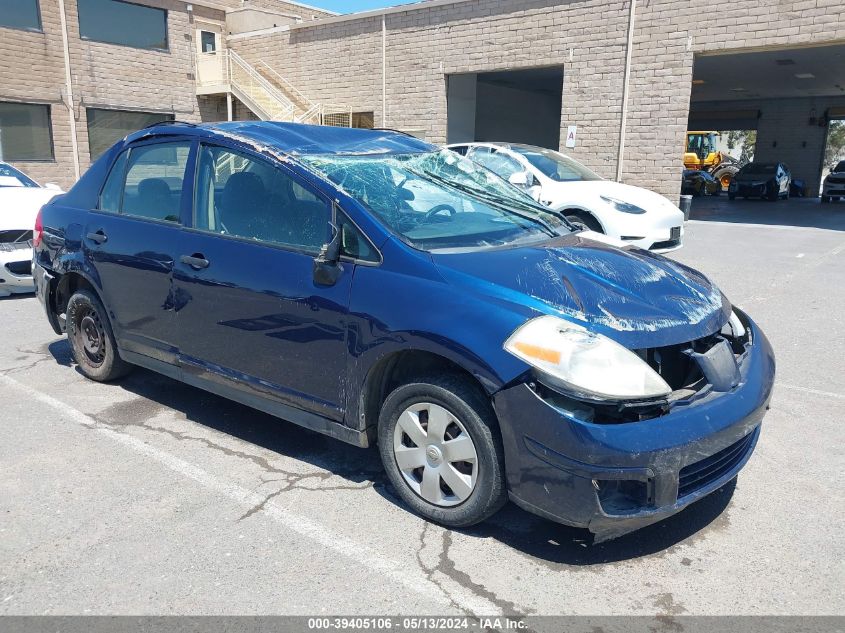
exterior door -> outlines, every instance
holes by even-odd
[[[136,145],[126,150],[116,159],[98,202],[98,208],[88,215],[88,222],[83,232],[84,248],[101,285],[102,296],[122,348],[175,364],[176,354],[173,345],[176,332],[174,298],[171,285],[174,261],[180,242],[182,209],[191,203],[192,185],[184,182],[193,143],[188,140],[169,142],[158,142]]]
[[[314,258],[330,237],[331,203],[308,188],[284,167],[256,155],[221,146],[203,144],[199,147],[193,229],[186,231],[175,269],[175,292],[184,300],[179,312],[179,344],[184,375],[225,382],[229,386],[341,421],[344,409],[348,308],[353,265],[348,263],[334,286],[317,286],[313,280]]]
[[[221,51],[222,36],[217,25],[205,24],[195,30],[197,69],[197,82],[201,85],[218,85],[226,83],[225,55]]]

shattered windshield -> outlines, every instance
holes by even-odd
[[[569,232],[569,227],[560,216],[537,204],[533,199],[485,169],[449,150],[425,153],[378,155],[314,155],[301,158],[365,206],[392,231],[414,247],[426,250],[496,246],[510,243],[545,239]]]

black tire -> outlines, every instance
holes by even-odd
[[[823,203],[828,203],[830,202],[830,198],[831,197],[822,195],[820,199],[820,202]]]
[[[773,188],[765,195],[766,199],[773,202],[778,200],[780,199],[780,195],[778,191],[778,190]]]
[[[67,306],[67,334],[74,358],[81,373],[90,379],[101,382],[105,382],[117,379],[129,373],[134,367],[120,358],[111,326],[106,311],[99,299],[89,290],[79,290],[71,296]]]
[[[732,201],[735,200],[736,197],[735,194],[731,193],[728,193],[728,199]]]
[[[604,233],[604,231],[597,220],[587,213],[581,212],[565,212],[567,220],[578,228],[581,228],[599,233]]]
[[[379,417],[378,432],[379,451],[388,479],[402,500],[416,513],[429,520],[448,527],[466,527],[479,523],[497,512],[507,501],[503,446],[495,414],[485,395],[466,378],[449,374],[428,376],[396,388],[385,400]],[[477,457],[476,463],[477,473],[474,487],[466,499],[456,505],[445,507],[429,502],[411,487],[399,467],[394,450],[394,440],[400,416],[414,405],[425,405],[429,403],[444,408],[462,424],[472,441]],[[438,478],[441,487],[445,483]],[[414,444],[427,451],[427,448]]]

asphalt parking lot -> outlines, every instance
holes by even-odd
[[[749,312],[767,332],[778,357],[778,383],[757,451],[736,482],[670,519],[615,541],[592,546],[588,533],[536,518],[511,505],[487,523],[469,530],[451,531],[424,522],[400,506],[382,475],[377,451],[357,449],[141,369],[116,384],[102,385],[85,380],[72,366],[67,342],[53,333],[32,296],[0,299],[0,400],[0,614],[430,614],[778,614],[845,614],[845,540],[842,534],[845,480],[845,204],[819,205],[817,199],[783,202],[727,201],[726,197],[696,200],[684,248],[671,256],[708,274],[736,304]]]

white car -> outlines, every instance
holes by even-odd
[[[48,201],[62,191],[57,185],[49,184],[43,187],[27,176],[7,163],[0,162],[0,298],[13,294],[34,292],[34,285],[32,275],[32,234],[38,210]]]
[[[821,196],[821,203],[827,203],[832,200],[835,201],[845,198],[845,161],[844,159],[831,167],[830,172],[825,178],[823,182]]]
[[[622,242],[657,252],[666,252],[682,248],[684,215],[682,211],[663,196],[642,188],[605,180],[575,160],[556,151],[523,144],[477,142],[451,145],[446,147],[469,158],[531,194],[536,200],[564,214],[571,223],[585,229],[605,234]]]

